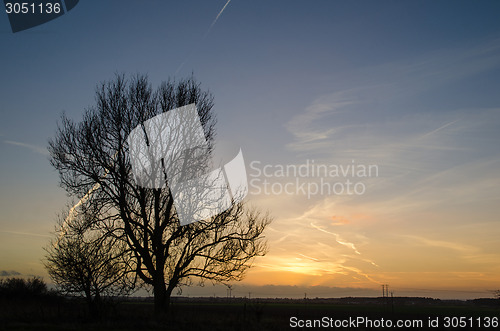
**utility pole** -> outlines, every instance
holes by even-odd
[[[394,314],[394,295],[393,297],[394,292],[392,290],[391,292],[391,306],[392,314]]]
[[[389,296],[389,292],[388,289],[389,285],[387,284],[383,284],[381,285],[382,287],[382,292],[383,296],[382,297],[384,298]]]

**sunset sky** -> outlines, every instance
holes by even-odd
[[[85,108],[94,105],[95,84],[113,78],[116,73],[146,73],[156,87],[163,79],[188,77],[191,73],[214,95],[217,120],[216,157],[226,163],[242,149],[250,187],[248,204],[273,215],[274,221],[266,231],[269,249],[267,256],[257,259],[240,286],[240,296],[249,291],[262,296],[303,296],[306,290],[317,296],[380,295],[381,284],[388,284],[393,294],[456,298],[492,297],[492,290],[500,289],[500,15],[499,1],[260,1],[169,1],[109,0],[80,2],[72,11],[46,24],[13,34],[6,13],[0,13],[0,156],[0,277],[38,275],[49,279],[41,262],[57,217],[69,201],[48,161],[47,140],[55,134],[56,124],[63,110],[73,119],[80,119]],[[346,187],[347,180],[363,194],[333,193],[326,189]],[[377,171],[365,176],[350,172],[372,165]],[[279,172],[284,169],[303,169],[302,173]],[[310,169],[330,169],[319,174],[311,174]],[[350,169],[346,177],[333,169]],[[191,295],[211,293],[187,289]]]

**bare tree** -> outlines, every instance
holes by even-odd
[[[243,203],[234,203],[226,210],[215,216],[185,225],[180,224],[178,207],[174,205],[173,190],[175,185],[166,174],[178,173],[177,169],[166,169],[172,165],[180,167],[182,174],[177,183],[207,171],[210,167],[209,160],[215,134],[215,118],[212,112],[213,97],[209,92],[203,91],[193,77],[184,80],[164,82],[154,91],[145,76],[137,76],[127,80],[122,76],[117,76],[114,80],[100,84],[96,92],[97,106],[87,109],[81,122],[74,122],[63,115],[55,137],[49,144],[52,165],[58,170],[62,186],[72,195],[92,205],[101,220],[97,225],[108,235],[125,243],[133,255],[132,268],[139,278],[153,289],[156,313],[166,311],[173,289],[178,286],[189,284],[196,280],[201,282],[208,280],[219,282],[241,279],[255,257],[265,254],[266,246],[263,237],[263,231],[270,221],[270,217],[244,207]],[[168,163],[163,159],[149,170],[163,175],[164,185],[160,187],[139,185],[132,170],[128,137],[135,128],[142,127],[145,133],[144,123],[151,118],[190,104],[195,104],[203,129],[207,145],[201,147],[205,153],[199,153],[191,149],[175,156]],[[174,129],[169,144],[185,144],[181,136],[177,137]],[[155,137],[146,135],[146,141],[149,147]],[[193,161],[198,162],[196,166],[186,168],[185,164]]]
[[[126,295],[133,290],[133,281],[128,274],[128,258],[130,257],[124,244],[113,237],[107,236],[100,231],[92,229],[95,219],[83,205],[80,204],[70,209],[68,213],[61,217],[56,227],[55,237],[46,248],[46,258],[44,263],[50,277],[62,292],[71,295],[81,295],[85,297],[92,316],[98,316],[102,296]]]

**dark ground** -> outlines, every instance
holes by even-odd
[[[109,301],[102,307],[99,318],[90,318],[85,301],[55,296],[34,298],[0,298],[0,330],[260,330],[311,330],[316,328],[299,327],[299,321],[314,323],[314,319],[328,321],[332,318],[333,324],[321,329],[340,330],[379,330],[390,329],[387,324],[389,318],[395,326],[396,320],[421,321],[423,326],[412,328],[416,330],[500,330],[500,300],[488,299],[465,301],[444,301],[425,298],[357,298],[296,300],[274,299],[178,298],[174,298],[167,315],[160,319],[155,318],[153,314],[153,305],[150,299],[131,298]],[[335,326],[334,322],[358,320],[356,318],[366,318],[360,325],[345,324],[345,328]],[[428,327],[429,319],[435,321],[440,324],[434,328]],[[296,317],[296,327],[290,327],[292,317]],[[383,317],[385,324],[380,324]],[[451,327],[444,327],[447,322]]]

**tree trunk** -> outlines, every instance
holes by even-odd
[[[92,293],[90,289],[89,288],[85,288],[85,296],[87,304],[89,316],[90,319],[95,319],[98,317],[99,311],[98,311],[96,303],[95,298],[92,297]]]
[[[155,316],[159,316],[167,312],[168,307],[169,297],[167,293],[164,277],[158,277],[155,279],[153,292],[154,294],[154,306]]]
[[[171,296],[173,289],[174,288],[170,286],[172,285],[169,285],[166,290],[166,310],[168,311],[170,308]]]
[[[90,306],[92,318],[96,319],[101,317],[101,307],[102,309],[101,302],[100,294],[97,290],[96,293],[94,296],[93,300],[91,300]]]

